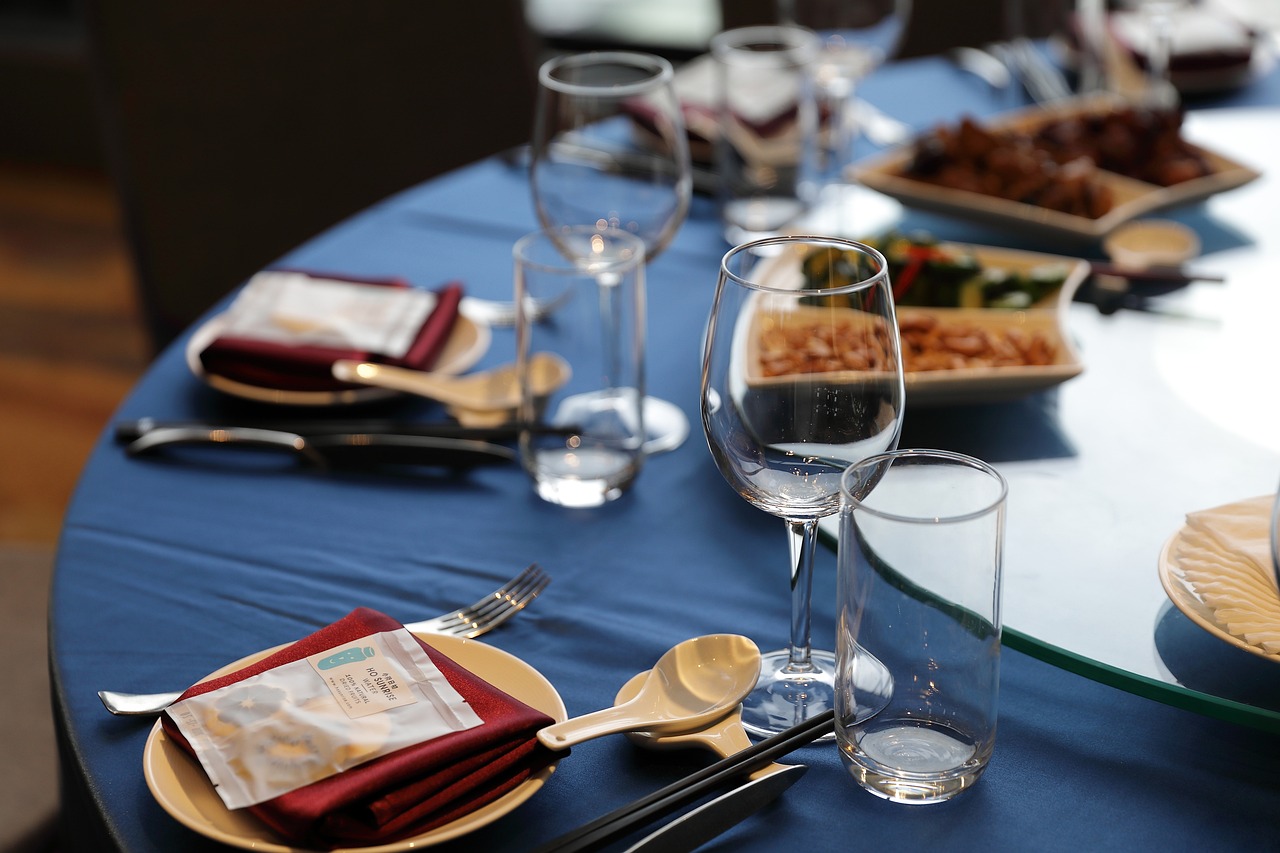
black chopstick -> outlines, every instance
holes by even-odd
[[[536,848],[534,853],[566,853],[595,850],[741,777],[765,766],[794,750],[832,731],[834,724],[834,709],[829,710],[690,775],[664,788],[620,808]]]

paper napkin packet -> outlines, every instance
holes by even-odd
[[[238,382],[276,390],[305,391],[337,391],[352,387],[331,377],[331,365],[338,360],[374,361],[423,370],[432,368],[447,343],[457,319],[463,287],[453,282],[436,291],[419,290],[394,279],[354,280],[286,270],[270,270],[254,275],[219,318],[218,336],[199,355],[203,370]]]
[[[164,715],[161,725],[177,744],[197,758],[229,808],[245,808],[291,842],[324,847],[385,843],[422,833],[466,815],[513,790],[559,756],[538,743],[535,732],[555,721],[474,675],[382,613],[362,607],[337,622],[248,667],[190,688]]]
[[[1273,568],[1271,549],[1271,518],[1276,498],[1270,494],[1187,514],[1187,528],[1199,545],[1219,559],[1228,562],[1239,569],[1242,576],[1256,579],[1261,586],[1274,588],[1277,582]]]

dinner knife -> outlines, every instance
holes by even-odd
[[[120,421],[114,425],[115,440],[122,443],[133,442],[149,431],[160,429],[190,429],[203,430],[254,429],[276,431],[306,436],[357,434],[382,434],[418,436],[486,441],[513,441],[518,437],[519,427],[514,422],[491,427],[469,427],[450,422],[414,422],[395,419],[367,418],[332,419],[290,419],[237,422],[202,420],[167,420],[146,417],[137,419]]]
[[[833,731],[835,708],[829,708],[812,717],[764,740],[724,758],[674,783],[601,816],[535,848],[535,853],[583,853],[598,849],[714,792],[736,783],[741,778],[771,764],[781,757]]]
[[[480,441],[429,436],[363,433],[304,436],[284,431],[249,428],[224,428],[170,427],[151,429],[127,445],[126,452],[134,456],[157,452],[164,448],[184,445],[239,446],[292,452],[316,468],[345,468],[387,465],[406,465],[459,468],[512,463],[517,457],[511,448]]]
[[[694,850],[750,816],[777,798],[807,771],[806,765],[793,765],[761,777],[748,781],[701,805],[665,825],[627,849],[626,853],[683,853]]]

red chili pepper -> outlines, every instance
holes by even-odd
[[[903,296],[909,289],[926,262],[943,255],[937,247],[912,245],[906,248],[907,261],[893,286],[893,294],[895,301]]]

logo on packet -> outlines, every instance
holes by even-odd
[[[374,658],[377,654],[374,648],[369,646],[352,646],[352,647],[336,652],[316,662],[316,667],[321,670],[327,670],[352,663],[358,663],[365,660]]]

